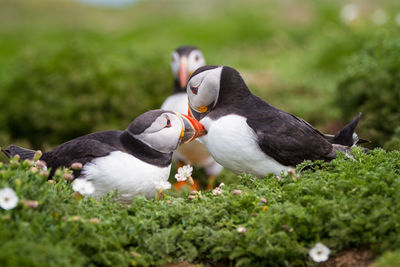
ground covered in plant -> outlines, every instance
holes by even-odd
[[[62,178],[64,172],[59,170],[53,182],[48,182],[46,174],[31,167],[27,162],[19,163],[13,159],[10,164],[2,164],[0,170],[0,188],[9,187],[16,191],[20,202],[15,209],[0,211],[0,261],[3,266],[149,266],[181,261],[213,264],[222,262],[240,266],[306,266],[315,264],[308,255],[309,249],[320,241],[332,250],[332,254],[348,249],[368,249],[374,257],[387,253],[378,260],[379,266],[388,266],[400,257],[400,151],[388,152],[377,149],[366,155],[355,149],[354,160],[342,156],[330,163],[305,163],[297,166],[297,174],[284,176],[279,179],[271,175],[263,179],[257,179],[244,175],[238,176],[235,181],[222,187],[222,194],[213,195],[211,191],[194,194],[195,198],[190,200],[187,192],[180,195],[168,193],[162,201],[135,197],[130,205],[119,203],[115,193],[100,200],[78,198],[74,193],[69,183]],[[38,201],[38,207],[26,204],[28,200]]]

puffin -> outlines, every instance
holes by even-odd
[[[161,109],[168,110],[174,110],[186,115],[188,111],[188,98],[186,92],[187,81],[196,69],[205,65],[206,63],[202,52],[196,46],[181,46],[173,51],[171,57],[171,67],[174,79],[173,92],[164,102],[161,107]],[[222,171],[223,167],[215,161],[208,151],[205,145],[197,140],[180,146],[173,154],[173,160],[177,163],[178,167],[187,164],[194,164],[204,168],[207,175],[209,176],[207,184],[207,189],[212,188],[216,176]],[[178,182],[177,187],[184,185],[186,183]]]
[[[237,70],[227,66],[204,66],[195,71],[188,82],[187,89],[189,104],[189,116],[196,118],[205,128],[208,134],[200,138],[216,161],[226,168],[237,174],[247,173],[257,177],[264,177],[269,173],[281,175],[305,160],[320,160],[329,161],[337,157],[337,152],[341,151],[349,155],[351,146],[355,145],[360,140],[354,131],[360,118],[361,112],[347,125],[335,135],[325,135],[304,120],[272,106],[257,96],[253,95]]]
[[[152,198],[158,190],[169,189],[171,185],[168,181],[171,167],[172,154],[179,144],[185,144],[205,134],[205,129],[199,122],[192,118],[178,112],[161,110],[152,110],[142,114],[132,121],[124,131],[114,130],[96,132],[73,139],[58,146],[48,152],[44,152],[41,158],[51,168],[50,177],[54,174],[55,170],[60,167],[70,167],[73,163],[78,162],[82,164],[82,169],[74,171],[74,177],[92,182],[94,188],[93,197],[100,197],[111,191],[118,189],[121,199],[129,201],[134,196],[139,195]],[[19,154],[21,160],[34,158],[35,151],[27,149],[11,144],[6,150],[1,150],[9,157]]]

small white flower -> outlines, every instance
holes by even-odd
[[[244,227],[241,226],[237,228],[237,232],[240,233],[244,233],[248,230]]]
[[[215,195],[219,195],[223,193],[223,190],[219,187],[217,187],[212,190],[212,195],[217,196]]]
[[[154,181],[155,188],[158,190],[167,190],[171,188],[171,184],[167,181],[160,180],[155,182]]]
[[[330,251],[331,253],[330,249],[323,244],[321,243],[317,243],[309,252],[310,257],[312,258],[314,262],[322,262],[326,261],[329,257]]]
[[[94,193],[95,189],[92,183],[91,182],[84,179],[76,179],[72,184],[72,188],[74,191],[79,193],[84,196],[87,195]]]
[[[373,22],[377,25],[382,25],[386,23],[387,21],[387,16],[385,11],[381,9],[376,9],[372,15],[372,18]]]
[[[177,181],[185,181],[190,177],[191,177],[193,169],[190,165],[186,165],[184,166],[179,168],[177,174],[175,174],[175,177]]]
[[[348,5],[344,5],[342,9],[341,8],[340,16],[343,21],[348,24],[349,24],[356,19],[359,15],[359,8],[354,4],[346,4]]]
[[[18,203],[18,197],[13,189],[7,187],[0,190],[0,207],[6,210],[8,210],[12,209],[16,207]]]
[[[221,188],[226,185],[223,183],[222,183],[218,186]]]

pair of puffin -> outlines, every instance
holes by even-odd
[[[136,118],[124,131],[113,130],[94,133],[79,137],[62,144],[50,151],[43,153],[41,158],[51,169],[50,178],[54,173],[55,169],[62,166],[68,167],[79,161],[84,167],[80,170],[75,170],[74,175],[79,179],[85,179],[93,184],[95,190],[91,196],[97,197],[105,195],[107,192],[118,189],[122,201],[130,201],[135,194],[150,197],[154,196],[158,190],[169,189],[171,185],[167,181],[170,173],[172,154],[179,144],[185,144],[205,134],[205,130],[198,121],[181,113],[161,110],[153,110],[145,113]],[[30,159],[34,157],[35,151],[19,147],[11,144],[6,150],[2,150],[8,157],[18,155],[23,159]]]
[[[197,47],[191,46],[181,46],[173,51],[171,57],[171,67],[174,78],[174,85],[173,94],[166,99],[160,109],[169,110],[174,110],[183,114],[187,114],[188,110],[188,97],[186,93],[186,85],[191,75],[200,67],[205,66],[206,62],[202,52]],[[209,177],[207,188],[210,189],[213,185],[216,174],[217,175],[222,171],[223,167],[215,161],[208,151],[205,145],[196,140],[186,144],[180,145],[173,155],[173,160],[178,163],[178,166],[184,164],[195,164],[205,169],[205,171]]]
[[[358,138],[354,131],[361,114],[334,136],[323,134],[302,119],[271,106],[251,93],[240,75],[235,69],[224,66],[204,66],[197,69],[191,76],[186,87],[189,109],[189,116],[176,112],[161,110],[150,111],[138,116],[125,131],[108,131],[93,133],[71,140],[43,154],[42,158],[52,170],[51,176],[55,169],[61,166],[67,167],[76,162],[82,163],[83,168],[74,173],[77,178],[91,181],[95,188],[93,196],[101,196],[109,191],[118,189],[123,200],[129,200],[135,195],[151,197],[160,189],[170,189],[168,181],[171,166],[172,154],[179,144],[184,144],[199,138],[205,145],[215,160],[223,166],[235,173],[245,172],[261,178],[268,173],[280,174],[305,160],[331,160],[335,158],[338,151],[349,152],[350,148],[358,142]],[[34,151],[12,145],[3,151],[7,156],[20,155],[21,159],[31,159],[34,155]]]

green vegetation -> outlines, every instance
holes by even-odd
[[[348,73],[345,78],[338,86],[338,104],[342,109],[343,113],[349,118],[358,111],[364,111],[362,122],[362,131],[374,141],[374,145],[382,144],[385,148],[396,149],[400,149],[400,142],[391,139],[396,139],[395,132],[399,131],[400,116],[400,60],[396,55],[400,55],[400,37],[392,38],[390,34],[386,34],[369,43],[348,62]]]
[[[299,176],[293,175],[282,176],[280,182],[271,175],[264,179],[256,179],[243,175],[238,177],[234,183],[222,187],[223,193],[215,196],[210,192],[197,193],[194,200],[189,200],[186,193],[180,197],[167,196],[161,201],[136,197],[130,205],[119,204],[114,193],[99,201],[90,198],[82,199],[75,196],[69,183],[62,179],[64,171],[58,171],[54,183],[47,182],[46,176],[32,169],[28,162],[19,163],[14,158],[9,165],[2,165],[0,171],[0,188],[12,187],[21,201],[15,209],[0,212],[0,261],[3,266],[116,266],[141,265],[146,266],[181,260],[203,263],[231,262],[238,266],[248,266],[256,264],[267,266],[298,266],[313,265],[307,251],[317,242],[322,242],[335,252],[345,248],[369,247],[376,256],[386,251],[400,249],[399,237],[400,181],[400,153],[375,150],[368,156],[356,148],[353,152],[355,160],[342,157],[329,163],[323,163],[319,166],[310,162],[299,165],[297,171],[310,167]],[[38,207],[30,208],[22,203],[22,199],[38,201]],[[235,189],[242,190],[241,194],[232,194]],[[242,233],[237,232],[240,226],[247,230]]]

